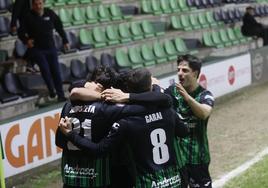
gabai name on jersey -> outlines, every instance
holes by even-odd
[[[157,113],[153,113],[145,116],[146,123],[150,123],[156,121],[164,119],[163,118],[161,112],[155,112]]]

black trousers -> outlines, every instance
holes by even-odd
[[[206,164],[201,164],[197,165],[186,165],[181,172],[182,174],[182,178],[184,185],[185,186],[189,185],[190,188],[196,188],[194,187],[203,188],[212,188],[212,182],[209,171],[208,166],[210,165]]]
[[[40,69],[41,74],[45,82],[48,89],[49,93],[52,97],[55,92],[54,87],[59,98],[65,97],[64,96],[63,88],[62,84],[62,80],[60,74],[60,69],[58,60],[58,56],[56,48],[45,49],[31,48],[29,53],[32,60],[37,63]]]

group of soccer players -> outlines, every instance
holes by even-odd
[[[177,58],[179,82],[164,90],[159,86],[152,83],[151,73],[146,69],[142,68],[128,71],[119,74],[107,67],[100,67],[95,70],[90,82],[79,83],[71,90],[70,99],[63,108],[59,125],[56,135],[56,145],[63,149],[61,170],[64,187],[75,187],[128,188],[133,187],[142,188],[153,187],[157,188],[166,187],[211,187],[211,180],[208,169],[210,160],[207,136],[207,123],[214,103],[214,99],[211,93],[200,86],[197,82],[201,67],[201,60],[188,54]]]

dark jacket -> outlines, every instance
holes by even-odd
[[[243,17],[243,24],[241,30],[243,34],[244,35],[248,36],[252,36],[256,35],[258,36],[262,29],[263,28],[262,24],[258,23],[254,17],[255,16],[250,15],[249,13],[245,13],[245,15]]]
[[[58,16],[50,9],[46,8],[45,7],[43,16],[39,16],[37,13],[32,10],[27,14],[22,25],[19,30],[18,35],[19,33],[19,38],[25,43],[27,43],[27,40],[32,39],[34,40],[34,45],[36,48],[43,49],[49,49],[55,47],[54,41],[53,38],[53,30],[56,29],[56,30],[62,38],[64,44],[68,43],[68,41],[65,32],[64,32],[62,23]]]

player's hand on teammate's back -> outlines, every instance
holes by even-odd
[[[65,118],[61,118],[59,124],[60,129],[64,135],[65,134],[66,134],[70,132],[71,131],[70,126],[71,128],[70,124],[71,126],[70,118],[66,117]]]
[[[129,98],[129,93],[125,93],[119,89],[111,88],[112,89],[108,89],[104,90],[101,94],[103,99],[104,98],[106,101],[113,102],[119,102],[117,103],[127,102]]]

